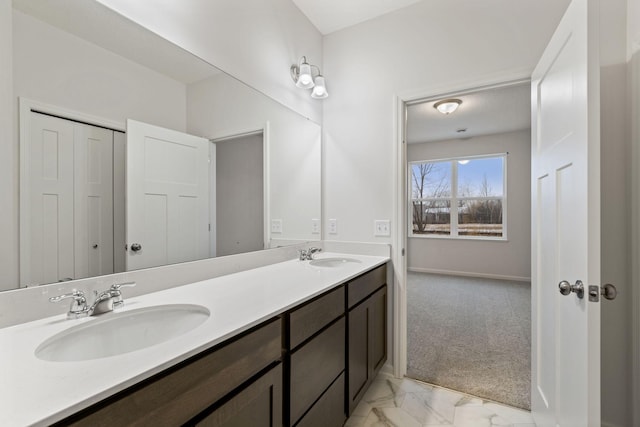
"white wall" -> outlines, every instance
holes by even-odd
[[[632,333],[633,387],[633,393],[632,398],[634,402],[640,401],[640,263],[636,260],[640,259],[640,226],[635,219],[640,218],[640,120],[637,119],[640,115],[640,50],[638,45],[631,57],[628,68],[629,102],[630,108],[629,117],[636,118],[630,122],[631,166],[631,189],[630,199],[632,203],[631,212],[631,273],[632,295],[633,299],[632,306]],[[640,424],[640,405],[634,405],[634,418],[635,425]]]
[[[634,1],[613,0],[601,3],[600,19],[601,107],[601,284],[614,283],[620,294],[615,301],[603,300],[601,304],[601,413],[603,426],[619,427],[638,424],[633,422],[634,399],[632,392],[632,379],[633,364],[631,343],[633,339],[632,316],[632,298],[634,287],[631,277],[631,240],[629,231],[632,227],[631,218],[631,174],[632,168],[630,119],[637,116],[628,115],[627,99],[630,87],[627,78],[629,70],[627,43],[633,38],[629,36],[634,29],[625,25],[629,20],[627,13]]]
[[[322,121],[322,101],[311,99],[308,91],[299,89],[294,86],[289,73],[290,66],[298,61],[301,56],[306,55],[309,61],[322,67],[322,38],[319,32],[290,0],[188,0],[168,2],[164,0],[131,1],[127,0],[97,0],[102,3],[165,38],[175,43],[251,86],[317,122]],[[331,75],[324,73],[330,86]]]
[[[283,233],[271,234],[271,239],[318,240],[320,235],[311,233],[311,220],[321,216],[321,130],[320,126],[224,74],[220,74],[188,86],[188,132],[214,139],[262,129],[268,124],[266,131],[268,142],[268,219],[282,219]]]
[[[630,276],[632,303],[631,309],[632,315],[632,354],[633,374],[630,378],[633,392],[631,396],[631,401],[636,403],[633,407],[633,425],[640,425],[640,405],[636,405],[640,398],[640,263],[636,260],[640,259],[640,226],[636,219],[640,217],[640,120],[637,119],[640,115],[640,0],[629,0],[627,14],[627,50],[628,68],[627,72],[628,96],[628,111],[631,152],[630,158],[631,180],[629,198],[631,202],[630,216],[631,242]]]
[[[324,48],[325,73],[331,77],[331,96],[324,101],[323,129],[325,145],[323,171],[324,218],[337,218],[339,223],[336,240],[392,242],[394,238],[373,238],[373,220],[393,218],[394,209],[394,160],[396,149],[394,142],[394,109],[393,98],[395,94],[436,95],[444,91],[466,89],[484,83],[529,76],[557,23],[550,18],[549,10],[565,10],[568,1],[532,2],[516,2],[501,0],[486,1],[422,2],[390,14],[326,36]]]
[[[530,130],[475,137],[470,139],[442,141],[407,145],[407,161],[433,160],[478,155],[507,153],[507,203],[506,208],[507,240],[501,241],[412,237],[408,239],[407,263],[409,270],[519,280],[530,280],[531,251],[530,190]]]
[[[186,129],[186,85],[151,70],[14,9],[13,17],[14,79],[14,97],[24,97],[123,123],[128,118],[181,131]]]

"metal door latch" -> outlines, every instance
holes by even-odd
[[[604,298],[608,300],[612,300],[616,298],[617,294],[617,290],[615,286],[611,284],[606,284],[601,287],[597,285],[589,285],[589,302],[598,302],[601,294]]]

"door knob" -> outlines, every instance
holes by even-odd
[[[142,245],[138,243],[134,243],[132,244],[131,245],[131,249],[133,252],[137,252],[141,250],[142,249]]]
[[[576,293],[576,296],[581,300],[584,296],[584,286],[582,280],[577,280],[574,285],[570,284],[568,281],[564,280],[559,283],[558,287],[561,294],[566,296],[572,293]]]
[[[597,285],[589,285],[589,301],[594,302],[599,302],[599,296],[602,295],[602,297],[608,300],[614,300],[617,296],[617,290],[615,286],[611,284],[606,284],[601,287]]]

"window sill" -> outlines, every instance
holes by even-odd
[[[462,240],[486,242],[509,242],[508,237],[487,237],[465,236],[456,236],[434,235],[408,235],[408,238],[426,239],[443,240]]]

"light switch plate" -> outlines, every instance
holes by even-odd
[[[274,219],[272,220],[271,221],[271,232],[274,233],[282,233],[283,228],[281,219]]]
[[[388,220],[375,220],[374,223],[374,236],[390,236],[390,221]]]
[[[321,224],[320,223],[320,219],[312,219],[311,222],[311,233],[314,234],[320,234],[320,228]]]
[[[337,234],[337,219],[329,219],[328,222],[328,233],[331,234]]]

